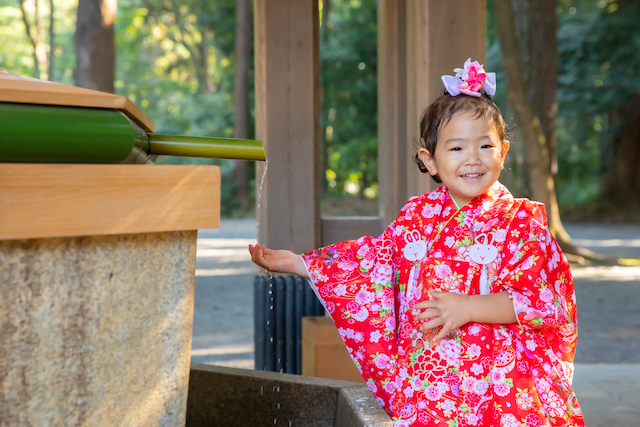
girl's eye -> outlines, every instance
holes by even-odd
[[[451,151],[462,151],[462,148],[460,147],[455,147],[451,148]]]
[[[494,146],[491,144],[485,144],[480,148],[490,148]]]

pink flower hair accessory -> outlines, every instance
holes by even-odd
[[[496,82],[495,73],[485,73],[483,66],[476,61],[471,62],[470,57],[464,64],[464,68],[454,68],[455,76],[443,75],[441,78],[445,88],[451,96],[456,96],[461,93],[472,96],[481,97],[480,89],[483,88],[486,94],[493,96],[496,90]]]

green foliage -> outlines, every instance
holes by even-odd
[[[325,154],[326,176],[325,189],[330,195],[346,194],[373,197],[377,194],[377,41],[376,1],[332,0],[329,14],[320,30],[320,53],[322,98],[321,117],[322,140]]]
[[[640,75],[636,72],[640,67],[640,57],[636,54],[640,49],[640,3],[623,5],[614,0],[558,0],[558,37],[560,69],[559,74],[557,136],[558,176],[558,197],[561,208],[565,209],[596,202],[601,195],[600,181],[603,168],[610,162],[619,128],[613,120],[616,111],[627,103],[632,96],[640,91]],[[495,21],[496,17],[489,1],[487,55],[487,69],[496,72],[498,82],[504,82],[504,77]],[[510,120],[506,91],[499,89],[494,99],[506,114],[505,119]],[[525,180],[518,162],[511,160],[510,165],[516,180]]]

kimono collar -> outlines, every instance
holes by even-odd
[[[444,197],[443,211],[446,215],[455,212],[466,212],[466,215],[471,217],[469,219],[474,218],[483,213],[491,209],[496,203],[498,201],[504,202],[514,200],[508,189],[497,180],[486,192],[470,200],[463,206],[458,208],[449,191],[446,186],[442,186],[443,190],[442,193]],[[470,221],[464,221],[468,223]]]

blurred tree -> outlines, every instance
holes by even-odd
[[[565,12],[559,34],[562,69],[561,74],[559,96],[565,124],[566,155],[560,157],[566,164],[564,181],[569,183],[568,187],[574,194],[588,190],[587,197],[593,199],[600,195],[600,204],[604,201],[609,203],[608,211],[628,211],[637,212],[640,207],[640,172],[637,166],[640,161],[640,95],[639,76],[636,71],[640,65],[640,57],[636,54],[640,48],[640,0],[623,0],[577,1],[561,0]]]
[[[323,0],[321,9],[320,48],[320,77],[322,97],[321,104],[321,139],[323,144],[326,166],[326,180],[324,188],[329,194],[373,197],[377,196],[377,25],[375,0]]]
[[[547,126],[555,126],[555,116],[557,110],[549,100],[539,96],[534,99],[530,94],[542,87],[548,91],[555,92],[557,67],[554,62],[557,53],[542,42],[546,40],[553,45],[550,34],[555,32],[555,2],[537,2],[533,0],[494,0],[498,19],[497,25],[509,101],[515,112],[516,120],[520,127],[528,160],[528,166],[533,199],[544,203],[548,214],[549,228],[567,256],[573,256],[575,261],[604,261],[604,257],[574,245],[562,223],[557,198],[556,188],[551,167],[551,159],[547,135],[553,136],[555,132],[544,130],[541,115],[547,115],[546,122]],[[516,22],[523,28],[520,32],[516,30]],[[528,33],[526,37],[521,36],[523,31]],[[516,17],[517,12],[525,15]],[[546,3],[554,3],[552,8]],[[543,29],[545,25],[553,28]],[[536,71],[531,69],[542,68]]]
[[[53,0],[49,0],[48,5],[49,9],[48,18],[48,42],[46,39],[43,17],[45,11],[41,10],[40,5],[38,0],[33,0],[32,4],[34,19],[31,25],[25,4],[25,0],[18,0],[26,35],[32,47],[33,57],[33,76],[42,79],[47,79],[52,80],[53,72],[55,41],[55,34],[54,27],[55,23],[54,14],[54,5]]]
[[[115,61],[114,26],[118,5],[116,0],[79,0],[77,15],[75,39],[76,65],[74,76],[76,85],[81,87],[114,93]]]

